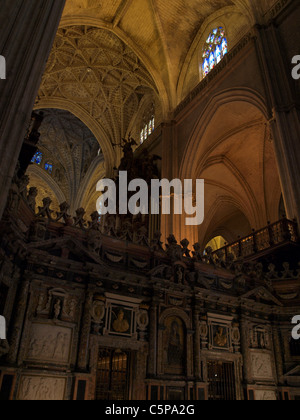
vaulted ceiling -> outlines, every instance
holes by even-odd
[[[28,171],[31,182],[31,186],[37,187],[39,191],[38,200],[40,206],[43,197],[50,196],[53,202],[53,208],[58,209],[58,205],[66,201],[70,204],[73,211],[80,207],[88,205],[84,197],[91,181],[98,167],[102,168],[102,174],[104,174],[104,164],[103,157],[97,141],[92,133],[81,121],[68,111],[50,109],[42,110],[44,114],[44,120],[40,130],[39,150],[43,153],[43,159],[40,165],[31,165]],[[51,174],[45,171],[45,163],[50,163],[54,166]],[[93,192],[96,192],[96,183],[101,176],[98,174],[99,178],[94,179]],[[92,211],[96,210],[94,205]]]
[[[122,39],[138,56],[151,74],[155,82],[166,111],[175,106],[179,98],[176,91],[181,72],[195,40],[217,19],[244,30],[246,23],[249,27],[263,17],[265,13],[277,0],[108,0],[67,0],[66,5],[60,27],[82,24],[108,29]],[[227,15],[226,19],[222,18]]]
[[[273,5],[276,0],[66,0],[66,5],[57,35],[49,58],[36,103],[35,109],[53,109],[67,111],[80,120],[90,131],[101,146],[107,170],[106,175],[112,175],[113,167],[118,165],[121,150],[113,146],[132,131],[138,136],[139,125],[146,105],[153,104],[156,112],[157,123],[172,116],[172,111],[192,88],[200,81],[199,62],[201,47],[214,25],[221,25],[225,27],[231,48],[250,27]],[[73,201],[82,179],[82,168],[79,162],[83,155],[84,145],[76,158],[69,142],[74,136],[69,132],[70,122],[66,114],[55,112],[64,134],[60,133],[61,151],[52,148],[51,152],[59,160],[63,159],[70,171],[68,175],[72,182],[68,187],[59,185],[66,197]],[[55,116],[50,113],[47,117],[46,133],[42,133],[42,140],[48,148],[49,131],[54,133],[50,120]],[[94,187],[91,186],[87,200],[91,203]],[[64,159],[61,152],[68,149],[68,158]],[[62,125],[61,118],[65,120]]]

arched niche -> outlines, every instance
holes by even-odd
[[[164,311],[161,315],[159,321],[158,354],[158,374],[165,375],[169,375],[175,377],[184,377],[192,375],[192,366],[193,346],[190,317],[182,310],[175,308],[171,308]]]

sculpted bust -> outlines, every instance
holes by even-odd
[[[128,332],[129,328],[129,324],[127,320],[125,319],[124,318],[125,315],[123,310],[119,310],[121,311],[118,313],[117,319],[116,319],[113,324],[113,328],[115,332],[124,333]]]

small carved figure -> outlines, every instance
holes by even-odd
[[[184,277],[184,268],[182,266],[178,266],[176,270],[176,277],[175,275],[176,283],[180,285],[184,284],[183,283]]]
[[[163,246],[163,242],[161,240],[161,236],[162,236],[161,232],[158,231],[154,233],[154,236],[152,240],[151,241],[151,248],[152,252],[155,252],[164,251]]]
[[[19,183],[19,193],[22,198],[27,199],[27,188],[30,182],[30,180],[28,176],[27,175],[23,175],[20,180]]]
[[[201,251],[201,245],[198,243],[197,243],[193,245],[194,251],[192,253],[194,257],[194,260],[198,262],[202,262],[203,260],[203,253]]]
[[[190,242],[186,239],[185,239],[181,241],[182,251],[183,256],[188,257],[186,258],[190,258],[190,250],[188,249],[189,243]]]
[[[174,261],[178,261],[182,259],[182,249],[180,245],[178,245],[177,241],[174,235],[172,233],[167,239],[168,244],[166,244],[167,252],[168,256]]]
[[[27,196],[27,202],[32,211],[35,213],[36,209],[36,200],[38,193],[38,191],[36,187],[31,187]]]
[[[61,301],[58,299],[57,299],[54,306],[54,318],[57,319],[59,318],[61,311]]]
[[[100,231],[100,216],[98,212],[96,211],[92,213],[90,217],[91,217],[91,221],[87,223],[90,225],[89,226],[89,230],[96,230]]]
[[[50,208],[52,201],[48,196],[47,198],[43,199],[43,207],[38,206],[39,212],[37,215],[37,217],[40,217],[47,218],[50,220],[52,220],[52,216],[51,216],[53,212]]]
[[[84,209],[82,208],[76,210],[76,217],[74,217],[74,227],[80,227],[81,229],[85,229],[86,225],[86,220],[85,222],[84,217],[86,213]]]
[[[56,222],[59,222],[62,218],[67,226],[73,225],[72,224],[72,219],[68,212],[70,210],[70,206],[67,202],[63,202],[65,203],[60,204],[60,212],[57,212],[57,217]]]

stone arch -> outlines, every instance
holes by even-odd
[[[237,89],[231,89],[225,90],[215,95],[207,102],[198,119],[194,127],[191,135],[186,145],[181,162],[180,169],[180,177],[183,179],[192,179],[196,171],[197,158],[195,158],[198,154],[199,139],[203,138],[208,127],[217,110],[222,106],[237,102],[240,102],[248,104],[256,108],[268,122],[272,115],[270,110],[268,110],[265,100],[258,92],[247,88],[241,88]],[[193,165],[189,164],[193,161]]]
[[[45,99],[41,99],[35,106],[34,110],[45,109],[57,109],[67,111],[73,114],[85,124],[91,131],[94,135],[102,149],[106,164],[106,168],[108,172],[107,175],[108,176],[112,175],[113,169],[116,162],[116,158],[114,150],[110,141],[101,126],[81,107],[74,102],[66,99],[60,98],[49,98]]]
[[[215,196],[229,196],[234,199],[252,228],[258,229],[266,226],[268,219],[266,201],[270,202],[270,193],[266,192],[266,186],[279,181],[276,158],[273,148],[269,160],[268,167],[273,169],[274,177],[269,169],[267,177],[264,158],[266,143],[270,154],[270,144],[268,140],[268,122],[270,115],[264,100],[257,91],[247,88],[221,91],[206,102],[198,105],[198,117],[192,128],[191,133],[179,160],[179,178],[184,179],[205,179],[207,188],[215,188]],[[182,217],[181,230],[181,237],[187,237],[191,243],[199,241],[199,230],[185,225]],[[205,204],[205,220],[209,215],[209,206]],[[216,169],[214,174],[210,169],[213,165]],[[205,199],[207,202],[207,189],[205,189]],[[247,158],[250,153],[251,161]],[[203,224],[200,229],[205,229]],[[251,231],[246,233],[247,236]]]
[[[170,309],[166,309],[161,315],[159,319],[159,324],[162,325],[163,325],[166,319],[171,316],[176,316],[182,319],[183,323],[184,322],[187,329],[191,329],[192,325],[192,322],[190,318],[187,314],[186,312],[181,309],[169,308]]]
[[[185,94],[201,81],[199,70],[199,66],[202,60],[202,48],[209,34],[213,28],[213,26],[222,26],[226,31],[229,50],[239,41],[246,30],[251,28],[250,20],[247,14],[239,7],[235,5],[224,7],[211,15],[204,21],[195,37],[183,64],[179,78],[177,92],[178,102],[184,99]],[[238,14],[246,20],[248,24],[245,23],[241,28],[241,23],[237,29],[235,24],[233,31],[228,31],[230,24],[230,22],[227,16],[231,16]],[[198,80],[195,76],[189,83],[188,79],[189,73],[193,67],[196,72],[198,69]]]
[[[105,177],[106,168],[105,161],[99,155],[92,163],[79,189],[76,201],[76,209],[83,207],[86,211],[91,213],[96,210],[96,204],[99,194],[96,190],[96,187],[99,180]],[[90,206],[94,198],[94,205],[95,203],[94,209]]]
[[[247,214],[240,201],[231,196],[220,196],[213,204],[209,210],[209,214],[205,220],[204,224],[199,228],[199,241],[204,252],[205,247],[214,237],[223,236],[229,244],[237,240],[238,236],[245,236],[251,232],[251,221],[248,220]],[[234,220],[234,229],[233,226],[232,220]],[[223,218],[219,215],[223,213]],[[239,223],[243,228],[239,227]]]
[[[245,213],[246,216],[253,225],[254,226],[261,224],[259,208],[255,195],[252,190],[247,180],[240,170],[236,166],[230,159],[223,155],[208,159],[203,167],[201,172],[199,174],[200,179],[203,172],[207,169],[212,168],[218,165],[222,166],[228,170],[232,175],[237,182],[241,187],[247,198],[248,202],[246,204],[244,198],[237,191],[229,189],[220,181],[219,186],[226,191],[234,198],[235,202],[241,211]],[[212,184],[214,183],[206,180],[206,184]]]
[[[29,166],[27,173],[30,179],[29,187],[36,187],[38,190],[37,205],[41,204],[42,199],[46,198],[43,192],[45,188],[47,189],[50,197],[53,201],[53,203],[55,210],[58,210],[58,206],[66,201],[66,197],[58,185],[55,181],[52,176],[50,176],[47,172],[37,165],[34,164]]]

